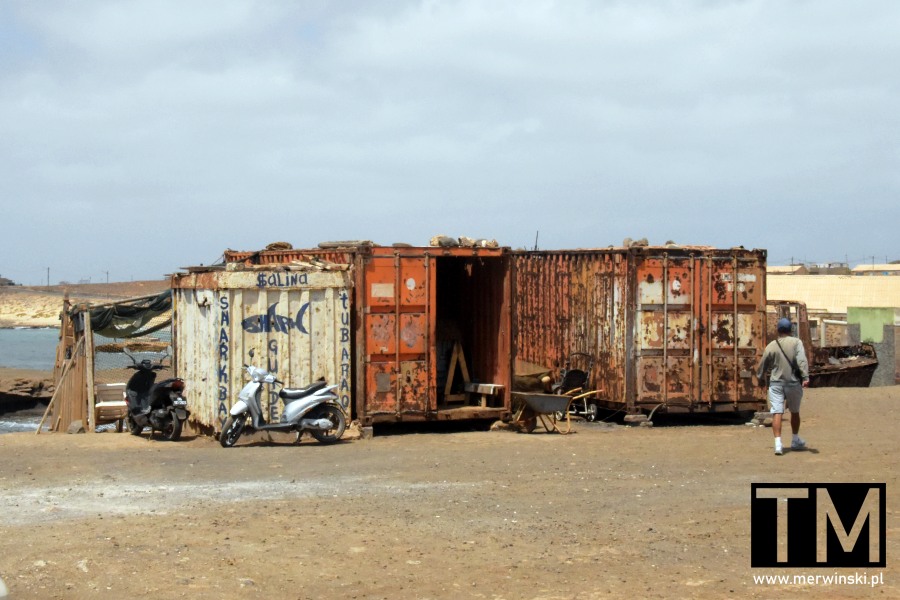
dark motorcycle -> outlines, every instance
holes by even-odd
[[[594,357],[588,354],[579,352],[575,352],[570,354],[560,372],[560,380],[551,387],[554,394],[569,395],[575,397],[569,406],[569,414],[583,417],[587,420],[592,422],[599,418],[600,409],[596,399],[596,390],[592,391],[590,387],[591,377],[594,365]],[[571,368],[574,359],[581,360],[583,368]],[[556,414],[558,421],[567,417],[564,411]]]
[[[184,383],[181,378],[170,378],[156,383],[157,371],[165,368],[162,362],[169,355],[165,355],[155,364],[147,358],[139,361],[125,350],[126,355],[131,359],[133,364],[127,367],[136,371],[126,384],[125,398],[128,409],[127,424],[132,435],[140,435],[146,427],[150,427],[152,433],[159,430],[168,441],[177,441],[181,436],[183,425],[190,413],[183,395]]]

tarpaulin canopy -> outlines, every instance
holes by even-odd
[[[92,333],[111,338],[135,338],[157,331],[168,326],[170,322],[166,320],[154,325],[149,325],[153,320],[171,310],[172,304],[172,290],[167,290],[157,295],[128,300],[99,307],[88,307],[86,312],[80,308],[75,308],[72,313],[88,312],[90,316]],[[75,319],[76,326],[80,329],[79,320]]]

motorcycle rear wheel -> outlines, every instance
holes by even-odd
[[[219,436],[220,445],[225,448],[233,447],[240,437],[245,427],[246,414],[235,417],[230,415],[226,420],[222,430]]]
[[[169,441],[176,441],[180,438],[182,431],[182,421],[177,418],[173,415],[162,431],[164,438]]]
[[[325,405],[316,410],[312,417],[317,419],[324,418],[328,419],[334,425],[330,430],[310,430],[310,434],[319,442],[323,444],[331,444],[337,442],[343,434],[346,428],[346,421],[343,412],[335,406],[331,405]]]

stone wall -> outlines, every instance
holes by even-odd
[[[871,381],[870,387],[895,385],[898,371],[896,354],[897,348],[895,341],[895,332],[898,328],[891,324],[883,326],[884,332],[881,342],[872,343],[877,355],[879,363]],[[851,346],[864,342],[860,338],[860,324],[848,324],[848,335]]]

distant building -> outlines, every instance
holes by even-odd
[[[768,275],[808,275],[809,271],[806,266],[802,265],[776,266],[770,266],[772,265],[766,267],[766,271]]]
[[[836,263],[830,263],[808,264],[808,270],[810,275],[851,275],[851,270],[847,263],[838,262]]]
[[[896,276],[900,275],[900,264],[890,263],[892,264],[861,264],[852,269],[852,274],[858,276]]]
[[[811,313],[826,315],[830,318],[845,319],[849,307],[900,307],[900,278],[890,277],[862,277],[830,275],[811,275],[803,277],[797,277],[775,274],[767,274],[767,297],[771,300],[790,300],[804,302]]]
[[[847,263],[810,263],[808,264],[799,264],[783,266],[767,266],[767,273],[779,275],[852,275],[851,270]]]
[[[16,285],[14,281],[11,280],[6,278],[0,277],[0,286],[12,286]]]

